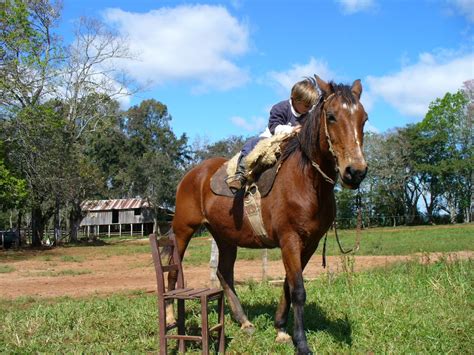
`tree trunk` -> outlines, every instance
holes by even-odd
[[[54,219],[53,217],[54,223],[54,238],[53,245],[57,245],[59,242],[61,234],[60,225],[60,205],[58,197],[55,202]]]
[[[22,238],[21,230],[22,218],[22,209],[18,210],[17,220],[17,224],[16,229],[18,234],[20,238],[20,242],[23,243]],[[26,240],[25,243],[26,245]]]
[[[69,226],[70,242],[75,243],[79,242],[78,241],[78,231],[80,227],[80,223],[83,217],[82,211],[81,208],[80,203],[74,202],[72,202],[71,211],[70,209],[69,218]]]
[[[450,222],[451,224],[455,224],[456,222],[457,212],[455,200],[452,198],[450,199],[449,200],[448,205],[450,216]]]
[[[43,229],[43,219],[41,207],[37,206],[33,206],[35,207],[32,207],[31,215],[32,237],[32,246],[34,247],[38,247],[42,245]]]

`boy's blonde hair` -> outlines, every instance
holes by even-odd
[[[294,101],[301,102],[306,105],[311,106],[315,104],[317,100],[319,95],[317,90],[315,81],[311,78],[307,78],[298,82],[292,87],[291,94],[291,99]]]

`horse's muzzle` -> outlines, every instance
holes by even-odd
[[[362,167],[357,167],[357,168],[351,165],[350,165],[345,168],[345,169],[341,177],[342,177],[343,183],[345,186],[349,188],[354,189],[358,188],[360,184],[366,176],[367,174],[368,168],[366,164]]]

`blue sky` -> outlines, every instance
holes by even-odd
[[[473,28],[474,22],[474,0],[291,0],[245,0],[189,2],[185,1],[65,0],[60,31],[66,40],[70,39],[74,21],[80,16],[97,17],[128,38],[130,48],[137,59],[123,65],[137,82],[147,86],[147,90],[123,100],[124,106],[137,104],[144,99],[153,98],[167,105],[172,118],[172,127],[176,134],[186,133],[192,142],[196,139],[212,142],[233,135],[253,136],[265,128],[271,105],[288,97],[292,84],[305,76],[318,74],[322,79],[351,84],[355,79],[361,79],[363,86],[362,102],[369,114],[369,124],[366,129],[381,132],[422,120],[430,102],[448,92],[454,92],[462,87],[463,82],[474,78]]]

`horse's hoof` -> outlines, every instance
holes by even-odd
[[[174,305],[170,304],[166,306],[166,324],[172,324],[176,323],[176,320],[174,314],[173,306]]]
[[[281,331],[278,331],[276,339],[275,338],[276,343],[290,343],[292,340],[291,336],[285,332]]]
[[[251,323],[248,321],[247,321],[241,325],[241,330],[243,330],[246,334],[251,335],[255,333],[255,326]]]

